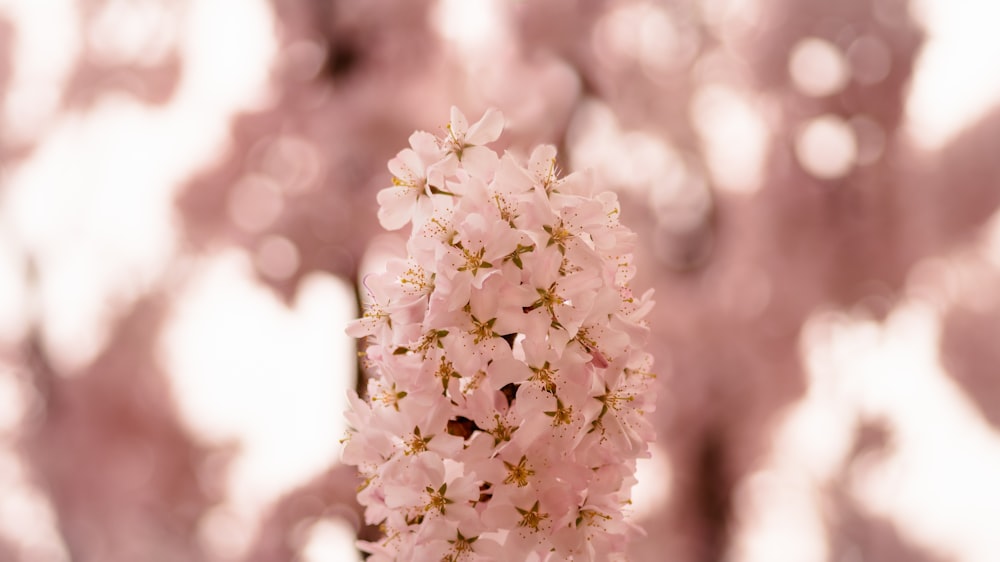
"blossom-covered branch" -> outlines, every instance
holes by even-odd
[[[626,516],[637,458],[645,456],[654,430],[645,415],[654,407],[650,354],[643,350],[648,330],[644,318],[652,307],[651,290],[637,297],[632,291],[634,234],[619,222],[620,209],[615,193],[598,191],[589,173],[559,174],[554,146],[538,146],[525,163],[484,146],[500,136],[504,117],[493,109],[471,126],[455,107],[443,136],[414,132],[409,146],[388,163],[393,185],[378,193],[380,223],[390,231],[411,224],[406,260],[389,261],[384,272],[367,276],[370,299],[362,316],[347,328],[351,336],[369,338],[364,358],[371,373],[365,400],[354,395],[348,417],[351,426],[343,460],[358,467],[365,481],[358,495],[370,524],[380,524],[385,534],[381,542],[361,544],[376,560],[606,560],[623,554],[632,526]]]

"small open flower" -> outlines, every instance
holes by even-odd
[[[484,145],[497,140],[502,132],[504,123],[503,115],[497,109],[489,109],[479,121],[469,126],[464,114],[456,107],[451,108],[451,119],[446,127],[447,135],[442,139],[441,146],[450,153],[455,155],[467,172],[474,176],[484,178],[491,175],[499,159],[495,152]]]
[[[433,207],[430,201],[430,196],[436,194],[445,194],[443,187],[445,176],[455,164],[446,157],[447,153],[440,147],[433,135],[418,130],[410,136],[411,147],[401,151],[387,164],[392,176],[392,186],[381,190],[377,196],[380,207],[378,216],[382,226],[389,230],[399,229],[415,218],[423,218]]]
[[[389,261],[385,271],[365,278],[370,298],[363,316],[350,325],[349,334],[368,339],[363,361],[369,373],[366,398],[352,397],[344,461],[357,467],[364,481],[358,497],[369,523],[381,525],[385,538],[361,545],[376,560],[610,560],[621,556],[633,527],[623,515],[634,479],[635,459],[645,456],[654,432],[647,416],[655,405],[650,355],[643,350],[649,330],[644,321],[653,304],[649,292],[635,298],[629,284],[635,272],[631,252],[636,236],[619,222],[620,209],[615,194],[598,190],[588,173],[560,174],[555,147],[544,145],[535,149],[526,163],[485,146],[500,137],[504,120],[499,111],[490,110],[472,126],[456,108],[440,138],[419,131],[389,164],[393,185],[378,194],[382,226],[394,230],[411,223],[406,260]]]

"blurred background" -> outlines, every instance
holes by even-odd
[[[357,311],[359,273],[376,267],[399,238],[377,227],[375,193],[391,180],[385,166],[415,128],[440,133],[453,103],[474,120],[489,106],[500,107],[509,123],[497,146],[522,155],[541,141],[559,146],[563,170],[590,169],[623,200],[624,222],[641,235],[636,286],[656,288],[652,346],[661,385],[652,458],[640,462],[633,516],[649,534],[631,545],[634,562],[991,562],[1000,559],[1000,46],[998,3],[984,0],[0,0],[0,562],[308,562],[360,560],[352,540],[371,536],[354,501],[355,472],[338,464],[345,391],[360,384],[355,345],[342,331]]]

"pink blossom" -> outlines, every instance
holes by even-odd
[[[444,137],[431,142],[426,133],[415,133],[408,148],[390,162],[395,186],[379,193],[380,217],[385,228],[400,228],[412,221],[407,260],[389,261],[385,271],[365,278],[371,296],[363,317],[349,325],[351,335],[368,338],[365,360],[370,372],[366,399],[352,397],[344,461],[359,468],[365,483],[357,498],[366,507],[366,520],[384,528],[384,540],[360,545],[376,560],[607,560],[622,554],[633,527],[624,519],[637,459],[645,456],[654,431],[646,416],[654,406],[650,356],[642,349],[648,332],[644,318],[652,305],[650,292],[636,299],[628,285],[634,273],[631,252],[635,236],[619,222],[620,209],[615,194],[599,191],[588,173],[559,176],[554,146],[539,146],[525,165],[507,153],[502,158],[485,145],[500,136],[504,118],[493,109],[470,127],[461,111],[454,109]]]

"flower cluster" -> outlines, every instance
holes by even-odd
[[[624,552],[627,536],[635,529],[624,516],[634,481],[635,459],[645,456],[654,431],[645,414],[653,408],[651,356],[642,349],[648,333],[644,318],[652,307],[651,291],[636,297],[627,286],[634,273],[632,253],[636,235],[619,223],[620,208],[613,192],[596,192],[590,175],[581,172],[559,177],[554,146],[538,146],[525,164],[508,153],[501,157],[485,145],[500,137],[504,117],[492,109],[472,126],[454,107],[443,137],[416,131],[407,147],[388,163],[393,185],[378,193],[380,223],[390,231],[412,224],[405,260],[389,261],[384,272],[366,277],[369,299],[362,316],[347,328],[352,336],[369,338],[363,360],[370,373],[366,400],[352,395],[344,462],[357,466],[364,480],[358,495],[370,524],[379,524],[386,535],[378,542],[361,544],[376,560],[608,560]]]

